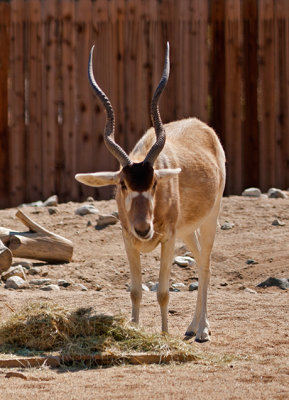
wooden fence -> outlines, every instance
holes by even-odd
[[[289,188],[289,2],[284,0],[32,0],[0,1],[0,208],[14,206],[21,203],[45,198],[57,192],[61,201],[84,199],[88,194],[98,198],[108,198],[112,193],[111,189],[90,189],[74,181],[75,173],[117,168],[117,164],[105,148],[102,137],[105,119],[104,111],[93,95],[87,80],[87,61],[91,45],[95,43],[94,71],[98,82],[108,95],[114,107],[117,120],[116,139],[128,152],[150,124],[149,109],[151,97],[162,71],[166,40],[171,42],[171,78],[159,105],[164,122],[190,116],[196,116],[212,125],[220,136],[227,155],[227,194],[240,193],[244,187],[255,185],[267,190],[271,186]]]

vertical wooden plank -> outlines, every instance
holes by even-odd
[[[42,169],[42,140],[41,136],[42,130],[41,114],[42,92],[42,68],[41,45],[41,0],[29,0],[26,4],[25,10],[26,12],[26,36],[27,40],[26,49],[26,63],[27,67],[26,84],[27,112],[26,110],[27,126],[26,153],[28,155],[26,167],[26,199],[29,201],[35,201],[43,198]]]
[[[108,1],[104,0],[98,0],[92,3],[92,38],[91,43],[95,45],[93,65],[94,67],[94,74],[97,82],[111,100],[110,74],[112,74],[111,55],[111,22],[109,19]],[[93,162],[93,171],[110,170],[116,170],[118,167],[117,161],[111,156],[104,143],[103,137],[105,126],[106,114],[104,109],[100,102],[95,95],[92,95],[92,128],[91,132],[94,143],[93,151],[95,155]],[[96,188],[93,193],[94,199],[109,199],[112,195],[112,187],[104,187],[102,188]],[[92,89],[87,79],[86,86],[88,93],[92,93]],[[117,127],[116,128],[116,141],[118,140]],[[87,67],[88,59],[88,54],[85,61]],[[114,102],[111,106],[115,107]]]
[[[285,189],[287,189],[289,185],[289,3],[285,0],[276,0],[274,4],[275,6],[275,44],[276,66],[276,103],[276,186]]]
[[[239,194],[242,190],[242,132],[241,113],[241,76],[242,72],[241,65],[242,32],[241,17],[240,0],[227,0],[225,5],[226,9],[225,44],[226,44],[225,59],[226,76],[225,83],[225,111],[226,125],[225,129],[226,141],[227,171],[228,171],[227,182],[227,186],[229,193]]]
[[[260,187],[263,191],[267,191],[269,187],[275,186],[275,163],[276,165],[275,152],[276,145],[275,136],[275,115],[276,111],[275,100],[275,73],[274,34],[274,0],[263,0],[261,3],[259,0],[259,30],[258,34],[259,38],[259,110],[260,146]]]
[[[43,57],[44,61],[43,66],[43,99],[42,103],[43,143],[43,180],[45,183],[43,190],[43,197],[46,198],[51,194],[56,192],[55,178],[56,174],[56,143],[58,132],[58,113],[57,90],[57,71],[56,67],[57,53],[57,22],[56,18],[58,11],[57,4],[57,0],[50,0],[43,3],[42,15],[43,15],[42,33],[43,47]]]
[[[129,151],[131,151],[136,142],[142,135],[147,127],[143,126],[141,113],[146,111],[143,108],[146,103],[144,100],[142,90],[142,66],[144,50],[144,41],[140,31],[140,21],[142,5],[142,1],[138,3],[132,0],[128,0],[125,2],[124,31],[124,41],[123,45],[124,49],[124,66],[122,79],[124,87],[124,147]]]
[[[9,178],[10,182],[10,206],[16,206],[26,200],[25,195],[25,169],[26,165],[25,142],[25,96],[24,55],[24,0],[11,0],[11,22],[10,59],[11,88],[9,92],[10,124],[9,168],[10,174]]]
[[[227,148],[227,144],[225,132],[225,73],[226,75],[225,66],[225,4],[223,0],[214,0],[211,4],[211,24],[210,22],[211,30],[211,60],[210,79],[209,86],[210,84],[211,107],[209,111],[209,121],[216,131],[220,138],[225,149]],[[227,187],[225,192],[228,194]]]
[[[58,147],[58,161],[61,165],[59,177],[58,193],[62,201],[77,200],[77,186],[74,177],[77,172],[76,163],[77,154],[75,120],[75,95],[74,86],[76,81],[74,60],[75,44],[75,38],[74,21],[75,17],[73,0],[62,0],[60,4],[59,16],[61,23],[61,106],[61,119],[59,122],[62,127],[62,134],[60,138],[61,142]]]
[[[196,0],[190,2],[188,12],[191,10],[192,16],[191,37],[190,41],[189,56],[186,62],[188,62],[190,71],[187,77],[191,91],[191,96],[190,100],[191,106],[191,115],[195,116],[208,123],[208,1]]]
[[[8,207],[9,203],[9,161],[8,157],[9,151],[9,139],[8,116],[8,86],[9,64],[9,50],[10,14],[10,4],[6,3],[0,2],[0,78],[0,94],[1,92],[0,101],[0,208]]]
[[[191,95],[191,91],[193,90],[192,85],[198,86],[198,83],[194,82],[196,77],[192,73],[192,67],[191,62],[195,60],[196,54],[192,45],[194,32],[193,25],[193,18],[195,11],[190,0],[186,0],[184,1],[178,2],[179,6],[178,15],[179,13],[179,21],[178,42],[176,48],[179,49],[177,55],[178,61],[176,62],[177,66],[177,71],[175,71],[178,77],[177,87],[175,88],[177,97],[177,101],[176,105],[178,118],[198,115],[192,104]]]
[[[259,160],[260,156],[259,147],[258,105],[258,7],[257,0],[243,0],[243,33],[244,67],[243,71],[244,111],[243,136],[243,150],[244,148],[242,160],[243,166],[243,187],[259,187]]]
[[[80,0],[75,3],[75,21],[76,25],[75,40],[76,45],[75,50],[76,82],[76,119],[77,141],[77,147],[83,156],[77,158],[77,170],[80,172],[90,172],[94,170],[95,146],[94,136],[92,132],[92,93],[87,84],[87,62],[91,44],[91,33],[92,5],[91,0]],[[78,185],[79,193],[82,200],[93,193],[93,189],[84,186]]]

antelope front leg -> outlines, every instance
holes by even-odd
[[[171,266],[173,260],[175,240],[174,234],[173,237],[166,241],[161,244],[161,262],[159,276],[159,282],[157,294],[157,297],[160,308],[161,314],[162,328],[162,332],[168,332],[168,312],[169,290],[169,282]]]
[[[132,307],[131,322],[138,324],[139,322],[139,314],[140,306],[142,295],[142,279],[141,270],[140,255],[139,251],[134,248],[131,244],[129,240],[124,235],[124,240],[125,246],[130,268],[131,280],[130,296],[131,296]]]

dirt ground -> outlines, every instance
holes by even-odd
[[[204,357],[204,362],[162,365],[125,365],[106,368],[89,369],[85,368],[67,368],[51,369],[47,367],[18,370],[22,373],[17,377],[8,378],[8,369],[0,369],[0,398],[5,400],[16,399],[78,399],[236,399],[289,399],[289,322],[288,291],[273,287],[262,289],[255,286],[271,276],[289,278],[289,199],[246,198],[234,197],[224,198],[220,220],[221,225],[227,220],[235,225],[229,230],[218,229],[212,257],[212,275],[208,299],[209,317],[212,333],[211,342],[202,344],[191,342]],[[0,285],[0,305],[1,321],[8,317],[12,309],[16,310],[28,301],[52,300],[57,303],[75,307],[91,305],[96,311],[106,313],[123,313],[130,317],[130,300],[126,285],[129,281],[129,271],[122,241],[120,223],[101,230],[95,229],[97,215],[75,216],[77,202],[58,205],[56,214],[49,215],[47,208],[28,207],[23,210],[35,221],[52,231],[71,239],[74,244],[73,262],[57,265],[33,262],[40,269],[38,277],[46,277],[57,283],[57,279],[64,279],[72,283],[83,283],[89,291],[83,291],[72,285],[57,292],[45,292],[38,289],[8,290]],[[188,286],[197,277],[195,268],[183,268],[172,265],[171,283],[184,283],[186,287],[179,292],[170,292],[169,328],[172,334],[181,338],[191,320],[196,298],[196,292],[188,292]],[[148,331],[158,331],[160,327],[160,317],[155,292],[144,292],[141,313],[141,326]],[[159,248],[152,253],[143,255],[143,282],[158,281]],[[15,216],[16,209],[0,210],[1,226],[19,230],[26,230]],[[93,202],[102,215],[116,210],[115,201]],[[180,256],[187,251],[179,241],[175,253]],[[285,226],[273,226],[272,221],[277,218],[284,222]],[[245,262],[251,258],[257,262],[249,265]]]

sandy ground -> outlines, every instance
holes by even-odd
[[[194,363],[159,365],[119,366],[95,369],[79,368],[67,368],[51,369],[47,367],[18,370],[20,376],[8,378],[8,369],[0,369],[0,399],[6,399],[94,399],[289,399],[289,332],[288,291],[273,287],[264,289],[256,288],[257,284],[271,276],[289,278],[288,244],[289,238],[289,199],[279,199],[230,197],[224,198],[220,220],[221,225],[227,220],[235,225],[231,230],[218,229],[212,259],[212,276],[208,300],[212,339],[210,343],[200,344],[191,342],[204,357],[204,362]],[[98,312],[116,313],[121,312],[130,317],[130,298],[125,285],[129,282],[129,271],[122,241],[120,224],[96,230],[96,215],[76,216],[75,211],[79,203],[60,204],[55,215],[49,215],[47,208],[26,207],[24,211],[34,220],[50,230],[72,240],[74,244],[73,261],[68,264],[53,265],[34,261],[40,270],[36,278],[46,277],[55,282],[59,279],[64,279],[72,283],[81,283],[89,289],[85,292],[73,285],[58,292],[45,292],[36,288],[17,291],[5,289],[3,283],[0,287],[0,304],[1,320],[7,319],[12,309],[17,309],[29,301],[49,300],[74,307],[91,306]],[[188,286],[197,276],[195,268],[182,268],[173,265],[171,277],[171,283],[184,283],[187,287],[170,294],[169,328],[172,334],[182,337],[191,320],[196,298],[196,292],[188,292]],[[141,313],[141,325],[145,330],[157,332],[160,328],[160,317],[155,292],[144,292]],[[157,281],[159,254],[158,248],[154,253],[143,255],[143,282]],[[15,218],[16,209],[0,210],[1,226],[25,231],[21,222]],[[104,214],[117,210],[114,201],[92,203]],[[186,250],[179,241],[175,250],[176,255],[183,255]],[[273,226],[272,221],[277,218],[284,222],[285,226]],[[257,263],[249,265],[245,262],[251,258]]]

